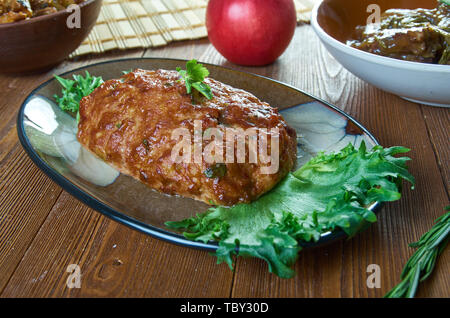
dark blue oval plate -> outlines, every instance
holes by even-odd
[[[119,175],[115,178],[114,172],[92,161],[79,145],[75,139],[76,127],[75,119],[63,112],[55,105],[53,96],[61,93],[61,85],[53,78],[33,90],[23,103],[19,111],[17,127],[19,138],[25,150],[36,165],[65,190],[87,205],[116,221],[160,239],[185,246],[213,251],[218,247],[216,242],[205,243],[189,241],[178,233],[172,232],[164,226],[164,222],[181,220],[206,210],[209,206],[191,199],[161,194],[149,188],[132,178],[124,175]],[[319,151],[338,151],[350,142],[357,146],[363,139],[369,147],[378,144],[374,137],[360,124],[348,115],[331,105],[293,87],[267,78],[214,65],[207,65],[212,77],[227,84],[249,91],[262,100],[279,109],[288,123],[298,131],[298,165],[302,164]],[[151,69],[172,69],[185,65],[186,61],[182,60],[150,58],[139,58],[109,61],[79,68],[60,75],[65,78],[71,78],[73,74],[83,74],[87,71],[94,76],[102,76],[104,80],[121,77],[122,71],[136,68]],[[321,245],[346,237],[342,231],[323,233],[320,241],[304,245],[308,247]],[[84,160],[91,169],[83,169],[80,160]],[[380,203],[374,203],[370,208],[374,210],[379,207]]]

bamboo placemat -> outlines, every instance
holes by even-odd
[[[205,17],[208,0],[103,0],[102,8],[96,24],[86,40],[72,53],[71,57],[91,53],[101,53],[109,50],[118,49],[145,48],[162,46],[174,41],[196,39],[206,37]],[[297,18],[299,22],[309,22],[311,9],[319,0],[294,0],[297,11]]]

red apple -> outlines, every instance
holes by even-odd
[[[285,51],[293,37],[296,25],[296,12],[293,0],[209,0],[206,16],[206,24],[210,41],[221,54],[230,61],[236,64],[257,66],[271,64]]]

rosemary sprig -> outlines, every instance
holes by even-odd
[[[401,282],[384,296],[386,298],[412,298],[415,296],[419,283],[422,282],[430,276],[435,266],[438,256],[442,253],[450,239],[450,206],[446,206],[446,213],[437,219],[434,226],[426,233],[422,236],[418,242],[410,244],[411,247],[417,248],[416,252],[411,257],[406,264],[401,274]]]

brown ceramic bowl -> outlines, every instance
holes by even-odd
[[[67,19],[74,12],[69,12],[64,10],[48,15],[36,17],[30,19],[12,23],[0,24],[0,72],[14,73],[19,72],[25,72],[46,69],[58,64],[63,60],[80,45],[90,32],[96,21],[100,11],[102,0],[88,0],[80,4],[81,28],[69,28],[66,23]]]
[[[346,45],[346,41],[352,38],[354,30],[357,25],[365,25],[372,12],[367,6],[375,4],[380,6],[380,13],[392,8],[407,9],[425,8],[430,9],[435,8],[439,2],[435,0],[324,0],[313,9],[311,23],[316,33],[331,55],[348,70],[365,81],[379,88],[400,96],[408,100],[429,105],[446,107],[450,107],[450,91],[447,86],[450,81],[450,66],[405,61],[368,53]]]

